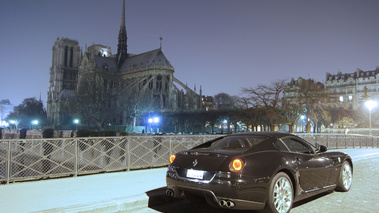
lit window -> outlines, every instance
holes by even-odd
[[[353,96],[350,95],[349,97],[349,101],[350,103],[353,99]]]
[[[343,96],[340,96],[339,98],[340,102],[343,102],[344,100]]]

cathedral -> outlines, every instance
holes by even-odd
[[[117,54],[112,54],[110,47],[99,44],[94,44],[85,48],[84,52],[80,47],[78,41],[66,38],[57,38],[52,49],[52,64],[50,71],[49,89],[47,96],[47,116],[52,128],[65,130],[74,117],[91,123],[102,122],[106,124],[124,125],[145,125],[143,115],[166,112],[178,112],[198,110],[202,109],[202,89],[197,94],[195,86],[193,90],[174,77],[174,68],[164,54],[161,47],[141,54],[130,54],[127,49],[127,33],[125,23],[125,0],[122,9],[122,18],[118,37]]]

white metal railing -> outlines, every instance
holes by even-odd
[[[99,173],[103,172],[128,170],[167,166],[170,154],[175,153],[220,136],[221,135],[197,136],[176,136],[137,136],[115,137],[77,138],[41,139],[6,139],[0,140],[0,183],[8,183],[18,181],[41,179]]]
[[[348,134],[309,134],[303,133],[305,134],[296,134],[314,145],[323,145],[331,149],[357,148],[367,148],[372,147],[379,148],[379,136],[360,135]]]
[[[168,136],[137,136],[115,137],[79,138],[31,139],[6,139],[0,140],[0,183],[7,183],[20,181],[41,179],[99,173],[104,172],[140,169],[147,168],[166,166],[170,155],[189,148],[220,136],[221,135],[201,135],[195,136],[173,135]],[[350,148],[379,147],[379,137],[356,135],[316,134],[297,134],[301,137],[313,144],[326,145],[329,149],[340,148]]]

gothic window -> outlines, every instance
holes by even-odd
[[[64,66],[67,67],[68,57],[68,48],[66,45],[64,55]]]
[[[149,88],[150,90],[153,89],[153,80],[150,80],[149,84]]]
[[[70,67],[73,67],[73,47],[71,47],[70,52]]]
[[[161,91],[162,89],[162,77],[163,76],[159,75],[157,77],[156,89],[157,91]]]

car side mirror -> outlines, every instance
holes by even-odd
[[[327,147],[323,145],[320,145],[318,151],[318,153],[322,153],[327,151]]]

